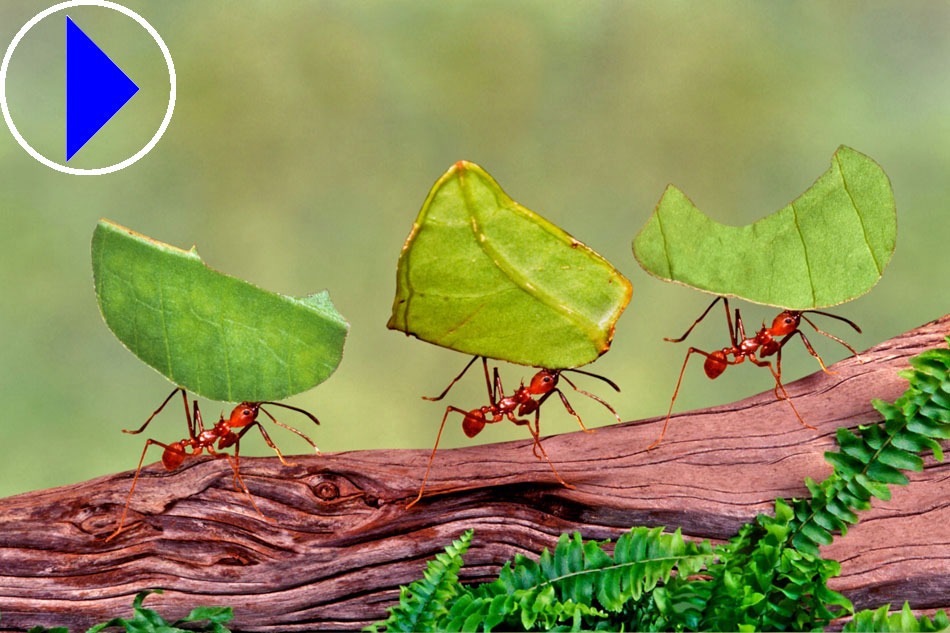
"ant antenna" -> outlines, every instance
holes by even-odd
[[[606,383],[616,391],[619,392],[621,391],[618,385],[611,380],[603,376],[589,372],[577,369],[564,369],[560,372],[566,372],[568,371],[577,373],[596,378]]]
[[[849,325],[858,333],[862,333],[861,328],[856,324],[850,320],[844,317],[837,315],[821,311],[815,310],[806,310],[801,312],[803,314],[806,312],[811,313],[818,314],[839,320]]]
[[[320,423],[318,419],[311,413],[303,409],[277,402],[269,401],[262,401],[257,403],[259,405],[267,404],[277,406],[298,412],[303,414],[312,420],[315,424],[319,425]],[[268,413],[272,420],[274,418]]]
[[[266,414],[270,419],[275,424],[291,431],[299,436],[309,443],[315,450],[318,454],[320,453],[319,449],[316,445],[310,438],[300,431],[290,426],[280,422],[271,414],[260,406],[259,410]],[[280,406],[284,406],[287,408],[303,411],[286,405],[277,405]],[[309,412],[307,415],[316,421],[316,419]],[[276,404],[278,403],[268,402],[265,404]]]
[[[860,357],[855,349],[850,345],[841,339],[820,329],[809,319],[803,314],[802,318],[812,326],[815,330],[817,332],[829,338],[838,342],[844,346],[853,354],[860,359]],[[827,314],[825,315],[841,319],[851,325],[860,333],[861,331],[855,324],[842,317],[837,317],[834,315]],[[824,314],[826,313],[819,313],[820,314]]]
[[[566,382],[576,391],[598,402],[604,406],[617,418],[618,422],[622,422],[622,421],[619,415],[613,407],[605,401],[593,394],[578,388],[567,376],[563,376]],[[585,427],[584,431],[588,431]],[[583,424],[581,424],[582,428]],[[563,400],[563,393],[562,398]]]

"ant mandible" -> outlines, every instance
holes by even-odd
[[[146,441],[118,527],[105,541],[111,540],[122,531],[133,493],[149,446],[154,444],[163,448],[162,463],[166,471],[175,471],[186,459],[198,456],[205,450],[216,459],[226,458],[231,466],[234,474],[234,486],[236,490],[243,490],[254,508],[262,518],[268,519],[258,507],[239,472],[239,448],[242,437],[252,428],[258,428],[265,441],[275,452],[284,465],[292,466],[297,464],[286,461],[257,418],[261,411],[274,423],[295,433],[304,439],[319,453],[319,449],[311,439],[298,430],[276,420],[262,405],[273,405],[302,413],[319,425],[318,419],[303,409],[271,401],[243,402],[234,408],[227,419],[221,413],[220,420],[213,426],[206,429],[203,423],[197,400],[193,400],[193,417],[189,412],[187,392],[177,386],[138,430],[123,430],[124,433],[135,434],[142,433],[152,420],[177,393],[181,392],[188,426],[188,438],[169,444],[152,439]],[[233,460],[229,453],[217,452],[231,447],[235,448]],[[237,434],[231,429],[242,428]]]
[[[575,417],[584,432],[596,432],[586,428],[581,418],[573,409],[564,393],[557,386],[560,378],[564,379],[574,390],[599,402],[612,412],[620,423],[620,418],[612,406],[600,398],[577,387],[563,372],[570,371],[600,379],[619,392],[619,387],[608,378],[577,369],[539,369],[526,387],[523,382],[510,396],[505,396],[497,366],[493,372],[493,381],[490,377],[486,357],[474,356],[438,397],[422,397],[430,401],[442,400],[479,357],[482,361],[489,398],[489,404],[469,411],[453,406],[447,407],[431,454],[420,490],[416,498],[405,507],[410,508],[422,498],[433,459],[448,415],[453,411],[463,415],[462,428],[467,437],[472,438],[482,431],[486,424],[496,423],[506,419],[517,425],[527,426],[533,440],[533,454],[539,459],[547,461],[558,481],[567,488],[575,488],[560,476],[541,444],[539,424],[541,406],[554,393],[558,394],[566,410]],[[530,420],[522,417],[535,414],[533,428]]]
[[[832,374],[799,327],[801,320],[806,321],[815,331],[840,343],[860,359],[857,352],[843,340],[819,329],[804,313],[819,314],[845,322],[861,334],[861,329],[853,322],[840,316],[816,310],[785,310],[775,317],[770,327],[763,322],[762,328],[751,337],[746,338],[739,308],[735,308],[735,328],[730,314],[728,298],[718,296],[680,338],[664,338],[670,342],[683,342],[696,325],[703,320],[718,301],[723,300],[729,331],[731,346],[710,353],[693,347],[689,348],[685,358],[660,437],[646,449],[650,450],[658,445],[663,439],[689,358],[695,352],[705,357],[704,370],[708,378],[715,379],[731,365],[737,365],[747,359],[757,366],[769,368],[776,382],[774,389],[776,399],[786,399],[800,423],[807,428],[817,430],[802,419],[781,382],[781,361],[782,349],[796,334],[800,337],[807,351],[817,359],[823,371]],[[763,359],[776,355],[776,364]]]

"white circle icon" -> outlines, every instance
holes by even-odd
[[[169,50],[159,34],[143,17],[126,7],[107,0],[70,0],[55,5],[41,12],[28,21],[16,34],[6,51],[0,65],[0,107],[4,119],[12,134],[22,148],[39,162],[59,172],[76,175],[103,175],[115,172],[134,164],[155,147],[167,128],[173,115],[176,98],[176,76],[173,61]],[[78,6],[95,6],[114,10],[134,20],[143,27],[159,46],[168,69],[170,88],[168,105],[163,119],[157,131],[147,144],[136,153],[123,161],[102,168],[75,168],[51,160],[37,151],[25,140],[16,127],[10,114],[6,91],[7,72],[12,55],[16,47],[31,28],[50,15],[65,9]]]

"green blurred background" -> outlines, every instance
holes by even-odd
[[[324,423],[311,434],[324,451],[431,446],[444,407],[418,398],[439,392],[468,359],[386,329],[400,248],[431,184],[458,158],[480,163],[516,199],[599,251],[634,282],[633,300],[618,324],[614,346],[591,368],[620,382],[624,392],[609,398],[626,420],[665,414],[685,349],[661,340],[681,333],[708,303],[709,296],[650,278],[635,264],[630,244],[668,183],[676,183],[706,212],[726,224],[748,223],[785,205],[827,169],[834,149],[842,142],[877,159],[892,179],[899,211],[899,248],[878,287],[836,311],[862,324],[863,336],[830,322],[828,328],[863,349],[950,311],[946,281],[950,268],[948,188],[950,169],[950,4],[925,2],[751,3],[521,2],[203,2],[125,2],[152,23],[168,43],[178,70],[178,103],[171,126],[154,151],[129,169],[99,178],[58,174],[30,158],[5,130],[0,131],[0,327],[4,340],[0,370],[0,496],[63,484],[135,467],[144,440],[119,433],[142,422],[171,389],[168,382],[124,350],[100,319],[92,288],[88,243],[100,215],[182,248],[196,243],[209,265],[272,290],[296,296],[327,288],[352,327],[342,365],[328,382],[288,401],[313,411]],[[115,163],[137,151],[157,128],[168,98],[168,76],[158,48],[134,22],[106,9],[80,8],[68,13],[143,89],[70,164],[86,168]],[[28,141],[56,161],[65,158],[63,13],[39,23],[13,55],[7,86],[13,118]],[[677,411],[727,402],[771,387],[768,373],[745,365],[709,382],[696,363],[684,381]],[[0,42],[4,48],[26,21],[45,6],[34,1],[6,0],[0,7]],[[169,442],[186,435],[178,406],[151,426],[149,435]],[[483,404],[484,388],[476,374],[453,392],[451,403],[467,408]],[[710,349],[725,345],[725,327],[718,316],[693,334],[694,344]],[[789,382],[818,368],[803,349],[786,354],[785,375]],[[545,434],[575,431],[576,421],[553,404],[542,419]],[[525,430],[501,424],[488,427],[477,441],[493,442],[525,436]],[[605,410],[573,398],[591,427],[611,422]],[[287,453],[306,452],[307,445],[278,428],[271,434]],[[457,419],[442,438],[445,448],[467,443]],[[745,322],[756,325],[775,310],[746,305]],[[833,341],[816,342],[829,362],[846,355]],[[246,454],[272,454],[257,437],[241,446]],[[503,368],[508,386],[531,371],[508,365]],[[667,438],[710,431],[673,425]],[[208,418],[227,405],[202,402]],[[775,425],[798,425],[790,414]]]

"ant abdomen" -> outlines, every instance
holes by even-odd
[[[715,379],[725,371],[728,365],[726,361],[726,354],[722,351],[715,351],[708,355],[704,363],[704,369],[708,378]]]
[[[486,422],[483,417],[475,417],[470,414],[465,416],[462,426],[464,432],[468,438],[473,438],[481,432],[485,426]]]
[[[169,445],[164,451],[162,457],[162,464],[167,471],[172,471],[181,466],[185,458],[184,448],[180,442],[176,442]]]

